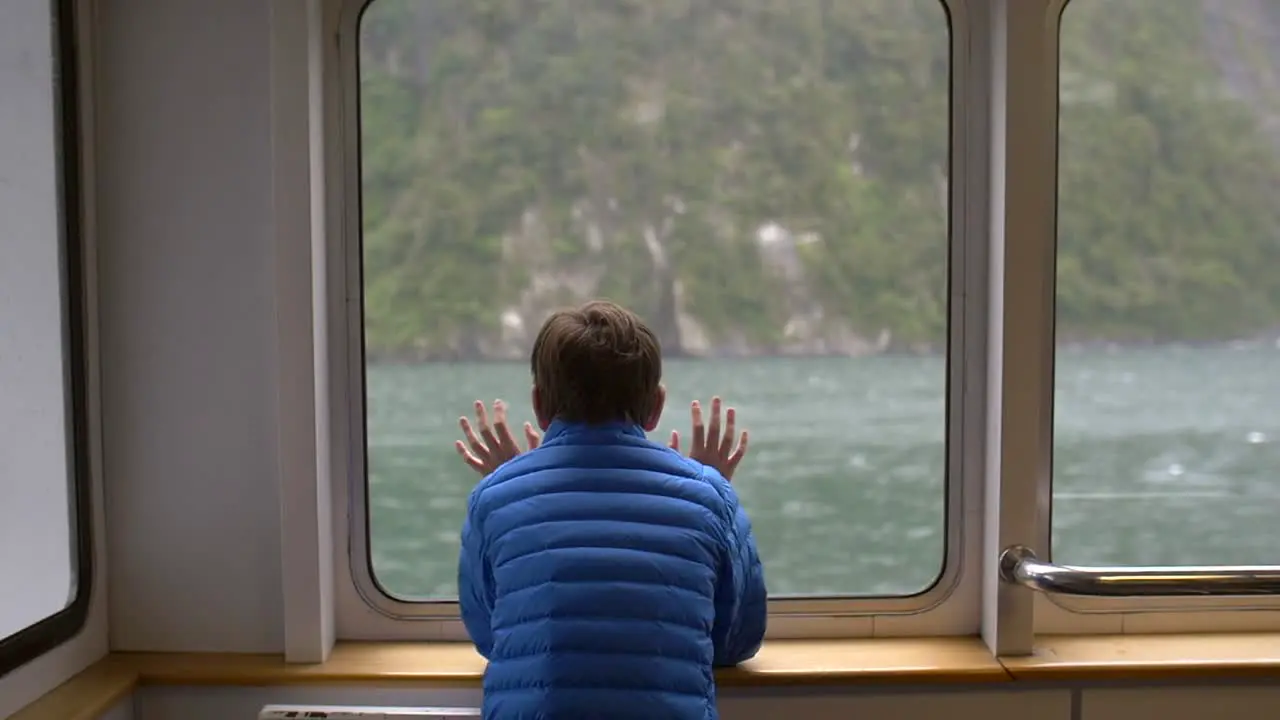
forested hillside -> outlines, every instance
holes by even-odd
[[[371,359],[521,357],[547,310],[585,297],[608,296],[632,306],[651,320],[670,354],[860,353],[936,349],[945,344],[949,70],[949,19],[937,0],[375,0],[363,17],[360,52],[366,334]],[[1064,17],[1058,335],[1077,341],[1208,341],[1261,335],[1280,326],[1280,222],[1277,63],[1266,30],[1277,23],[1263,0],[1073,0]]]

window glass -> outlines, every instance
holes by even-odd
[[[76,595],[75,488],[70,457],[69,390],[67,376],[59,132],[54,31],[50,3],[26,1],[0,3],[0,168],[0,579],[0,644],[68,607]],[[0,652],[0,666],[14,660]]]
[[[1072,0],[1062,16],[1061,62],[1053,534],[1054,560],[1065,563],[1123,565],[1280,564],[1280,281],[1280,58],[1273,39],[1280,30],[1280,7],[1270,3],[1203,3],[1193,0]]]
[[[554,308],[600,295],[624,303],[645,317],[663,342],[669,407],[654,440],[689,427],[688,402],[720,393],[752,433],[751,452],[733,480],[754,522],[773,595],[909,595],[927,589],[942,572],[945,546],[947,341],[948,333],[949,22],[938,0],[504,0],[376,0],[363,12],[359,49],[363,235],[362,246],[368,497],[373,574],[388,593],[405,598],[447,598],[455,594],[458,533],[475,475],[454,453],[459,419],[476,399],[508,401],[516,425],[530,419],[528,351],[543,319]]]

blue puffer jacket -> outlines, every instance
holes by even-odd
[[[712,667],[733,665],[752,657],[761,645],[766,623],[766,588],[750,524],[730,484],[717,471],[647,439],[639,425],[586,426],[555,421],[548,430],[540,448],[518,456],[484,479],[472,492],[462,534],[459,586],[462,619],[479,652],[490,661],[484,679],[483,717],[489,720],[683,719],[706,720],[717,718]]]

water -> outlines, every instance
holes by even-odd
[[[668,362],[669,405],[654,439],[665,439],[673,428],[688,433],[688,401],[718,393],[739,410],[740,423],[752,433],[751,451],[733,480],[753,520],[772,594],[911,594],[931,586],[942,568],[945,540],[945,361],[939,358],[872,357]],[[1077,564],[1280,564],[1280,379],[1280,352],[1275,349],[1163,349],[1059,354],[1055,421],[1054,560]],[[528,367],[520,362],[371,367],[368,376],[370,503],[374,571],[383,587],[394,594],[415,597],[454,597],[458,536],[468,493],[479,477],[456,456],[457,419],[477,399],[503,399],[513,406],[512,421],[530,420]]]

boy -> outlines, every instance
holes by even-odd
[[[541,328],[531,353],[533,407],[543,438],[526,422],[525,433],[530,452],[521,453],[506,424],[505,407],[495,402],[495,424],[490,429],[482,402],[475,403],[482,441],[463,417],[460,423],[467,442],[456,443],[463,460],[486,476],[471,493],[461,541],[459,588],[462,619],[479,653],[489,661],[484,680],[483,717],[489,720],[583,720],[589,718],[699,720],[717,719],[713,666],[732,666],[756,655],[766,626],[766,587],[750,524],[729,481],[748,446],[745,430],[734,448],[735,410],[729,408],[721,435],[719,398],[713,399],[709,427],[704,427],[698,402],[693,403],[693,441],[689,458],[679,455],[679,435],[673,431],[669,447],[645,439],[657,427],[665,400],[659,342],[638,317],[613,303],[596,301],[552,315]]]

